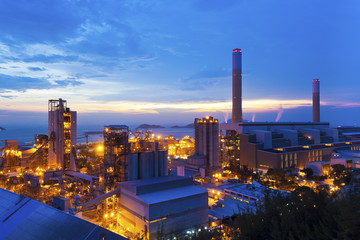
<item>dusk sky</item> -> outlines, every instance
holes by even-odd
[[[79,124],[134,124],[147,123],[170,124],[189,124],[196,117],[215,115],[222,123],[225,118],[231,118],[231,56],[233,48],[241,48],[243,53],[243,103],[245,119],[259,121],[275,121],[280,111],[280,121],[312,121],[312,79],[320,78],[321,120],[336,125],[360,125],[360,60],[360,1],[304,0],[300,1],[284,0],[273,1],[263,0],[229,0],[215,1],[204,0],[162,1],[142,0],[55,1],[2,0],[0,6],[0,126],[12,124],[47,124],[47,99],[66,99],[71,110],[78,111]]]

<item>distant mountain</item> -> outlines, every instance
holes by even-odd
[[[5,130],[7,130],[5,128],[1,127],[0,126],[0,131]]]
[[[177,125],[170,128],[194,128],[194,124],[192,123],[190,124],[189,124],[185,126],[177,126]]]
[[[143,124],[137,127],[138,128],[144,128],[148,129],[157,128],[165,128],[165,127],[158,125],[151,125],[147,124]]]

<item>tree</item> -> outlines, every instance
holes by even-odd
[[[266,174],[266,175],[269,179],[279,181],[285,178],[285,174],[286,174],[284,170],[279,169],[275,169],[269,168]]]
[[[313,175],[313,170],[310,168],[304,168],[303,170],[299,170],[304,173],[305,173],[306,177],[306,179],[310,179]]]
[[[336,195],[336,194],[331,195],[328,191],[319,189],[315,191],[307,187],[299,187],[294,191],[287,195],[266,193],[261,205],[257,209],[256,213],[247,212],[237,215],[234,224],[234,232],[239,231],[235,239],[246,239],[250,240],[261,239],[277,239],[281,240],[290,239],[298,240],[303,239],[357,239],[360,234],[360,193],[355,191]]]
[[[339,178],[341,174],[345,171],[345,166],[341,164],[336,164],[331,166],[333,170],[333,172],[335,175],[335,177]]]

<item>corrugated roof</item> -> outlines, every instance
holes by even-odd
[[[44,239],[82,239],[86,240],[97,239],[118,240],[127,239],[123,237],[94,224],[41,203],[36,201],[2,189],[0,189],[0,239],[34,239],[39,240]]]

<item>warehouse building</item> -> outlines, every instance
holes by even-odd
[[[150,239],[157,239],[160,234],[167,236],[197,227],[205,227],[208,223],[208,195],[207,191],[193,185],[192,178],[183,177],[167,176],[134,181],[124,182],[119,184],[120,192],[120,198],[119,202],[122,225],[129,227],[131,232],[142,233]]]
[[[0,239],[24,239],[37,240],[60,239],[97,240],[101,239],[108,240],[121,240],[125,238],[101,227],[49,206],[31,199],[3,189],[0,189],[0,230]]]

